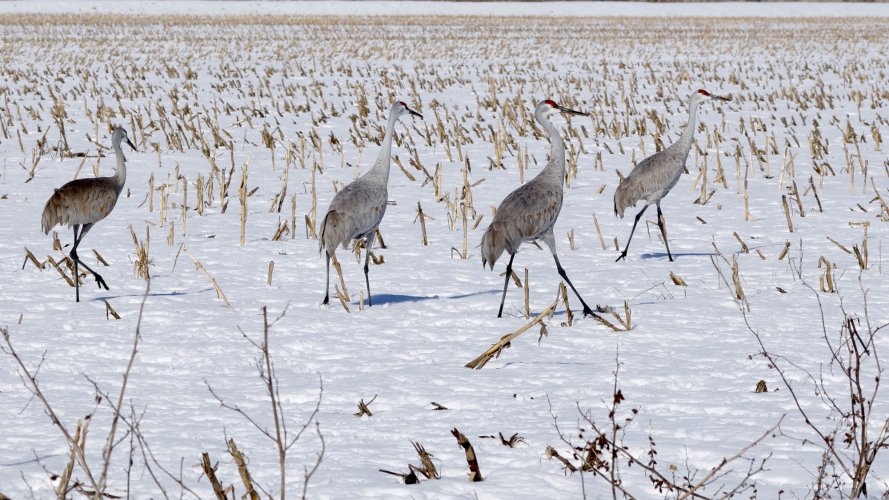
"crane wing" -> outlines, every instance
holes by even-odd
[[[42,216],[42,229],[46,235],[55,225],[67,225],[86,224],[98,222],[108,216],[116,204],[118,197],[116,184],[109,177],[78,179],[67,183],[55,190],[45,205]]]
[[[373,183],[363,182],[360,178],[339,191],[331,202],[321,225],[321,247],[332,250],[341,245],[345,247],[351,240],[365,235],[376,229],[381,221],[386,210],[388,195],[386,188]]]
[[[562,206],[562,192],[559,188],[536,183],[528,183],[515,190],[506,197],[498,208],[494,218],[482,239],[483,262],[494,263],[505,249],[511,254],[517,251],[522,242],[538,238],[554,225]]]

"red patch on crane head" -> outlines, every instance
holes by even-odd
[[[399,101],[399,105],[400,104],[405,107],[407,107],[406,103],[403,101]]]
[[[710,97],[710,93],[703,89],[700,89],[696,92],[698,93],[704,96]]]
[[[548,99],[544,101],[546,104],[554,108],[557,108],[558,106],[556,102],[550,99]]]

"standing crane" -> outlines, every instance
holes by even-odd
[[[409,108],[404,102],[396,101],[390,106],[388,123],[381,150],[375,164],[370,170],[338,192],[333,198],[321,223],[321,235],[319,239],[319,251],[325,250],[327,273],[326,291],[323,304],[329,304],[330,260],[339,244],[345,249],[348,243],[354,240],[364,238],[366,255],[364,269],[368,294],[368,305],[371,306],[371,299],[368,274],[369,270],[369,258],[376,231],[386,211],[388,196],[387,187],[390,167],[392,142],[394,128],[399,118],[409,114],[423,119],[421,114]]]
[[[115,127],[112,134],[112,145],[117,161],[115,175],[107,177],[85,178],[71,181],[56,189],[45,205],[42,216],[42,230],[46,234],[57,225],[65,225],[73,228],[74,234],[73,246],[69,254],[74,264],[74,279],[76,291],[76,301],[79,302],[79,265],[94,276],[100,288],[109,289],[103,278],[79,259],[77,249],[83,238],[96,222],[101,221],[109,215],[115,206],[126,180],[126,160],[120,145],[124,140],[132,149],[137,150],[128,137],[125,128]]]
[[[511,192],[500,204],[491,223],[482,237],[481,246],[483,267],[490,265],[491,270],[505,249],[510,254],[498,317],[502,317],[502,313],[509,282],[512,275],[512,263],[520,245],[526,241],[543,240],[549,248],[555,261],[559,275],[566,281],[583,306],[584,316],[591,315],[596,316],[577,291],[561,265],[556,252],[553,228],[562,207],[565,172],[565,145],[558,131],[552,123],[550,117],[560,114],[589,116],[585,113],[566,108],[551,100],[546,100],[536,105],[535,118],[548,134],[551,142],[551,149],[547,165],[535,178]]]
[[[626,258],[628,249],[638,222],[648,207],[653,204],[657,206],[658,224],[667,250],[669,261],[674,261],[667,241],[665,223],[660,204],[661,200],[677,183],[685,168],[685,164],[692,144],[697,108],[702,100],[714,98],[729,102],[729,98],[711,94],[705,90],[701,89],[691,94],[689,101],[689,115],[688,122],[678,141],[665,149],[642,160],[627,177],[621,179],[614,196],[614,205],[615,215],[623,218],[625,209],[634,206],[641,198],[647,202],[636,216],[629,238],[623,251],[616,261]]]

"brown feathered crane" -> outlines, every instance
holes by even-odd
[[[653,204],[657,206],[658,223],[667,251],[669,261],[674,261],[667,241],[665,223],[660,204],[662,198],[675,186],[685,169],[685,165],[692,143],[697,109],[700,102],[707,99],[731,100],[728,98],[711,94],[705,90],[701,89],[691,95],[689,101],[689,116],[687,124],[678,141],[665,149],[644,159],[633,169],[629,175],[621,180],[614,196],[614,214],[623,218],[625,209],[632,207],[640,200],[645,200],[645,204],[636,216],[626,246],[616,260],[625,259],[635,228],[646,209]]]
[[[568,277],[557,256],[553,228],[562,207],[565,172],[565,144],[558,131],[549,118],[561,114],[587,115],[559,105],[552,100],[546,100],[536,105],[535,118],[548,134],[551,142],[551,149],[547,165],[535,178],[511,192],[500,204],[491,223],[483,235],[481,246],[483,267],[488,265],[492,268],[505,249],[510,254],[498,317],[502,316],[507,288],[512,272],[512,262],[522,242],[540,239],[548,246],[555,261],[559,275],[564,279],[582,304],[584,316],[597,316],[582,298]]]
[[[69,254],[75,266],[74,278],[76,291],[76,301],[79,302],[79,266],[81,266],[94,276],[99,287],[109,290],[103,278],[79,259],[77,249],[83,238],[96,222],[101,221],[109,215],[115,206],[126,180],[126,160],[120,145],[124,140],[131,148],[136,149],[123,127],[115,127],[112,134],[112,146],[117,159],[116,171],[114,176],[77,179],[67,183],[56,190],[45,205],[42,216],[42,229],[46,235],[55,225],[64,225],[73,228],[74,234],[73,246]]]
[[[332,200],[321,223],[321,234],[319,240],[319,250],[324,251],[327,265],[326,292],[322,304],[329,304],[330,261],[337,247],[341,245],[345,248],[353,240],[364,239],[366,255],[364,266],[364,271],[368,295],[368,306],[372,305],[369,284],[369,256],[375,237],[375,233],[385,213],[388,200],[388,191],[387,187],[390,167],[392,142],[395,125],[401,116],[410,115],[423,118],[420,113],[411,109],[403,101],[396,101],[390,107],[387,127],[378,158],[372,168],[366,173],[339,191]]]

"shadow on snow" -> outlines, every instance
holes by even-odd
[[[379,305],[419,302],[429,300],[433,300],[446,299],[450,300],[467,298],[480,295],[487,295],[500,293],[500,291],[495,289],[486,291],[468,293],[444,297],[437,295],[423,296],[419,296],[395,294],[376,294],[372,296],[372,301],[374,306]],[[350,303],[357,305],[359,301],[354,301]]]

